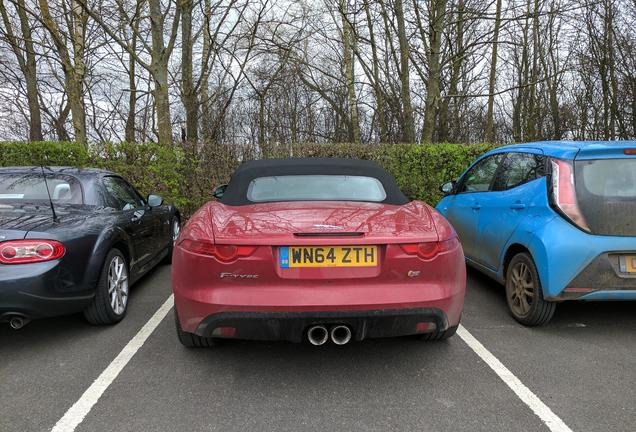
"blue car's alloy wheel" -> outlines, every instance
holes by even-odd
[[[556,304],[544,300],[539,276],[531,256],[527,253],[520,253],[515,255],[508,266],[506,274],[506,295],[509,309],[513,317],[522,324],[530,326],[538,326],[546,324],[554,315]]]

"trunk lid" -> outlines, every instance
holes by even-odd
[[[415,201],[402,206],[373,203],[347,202],[285,202],[237,206],[226,206],[218,203],[210,208],[214,231],[215,241],[220,244],[226,243],[264,245],[325,244],[335,245],[342,244],[387,244],[392,243],[434,241],[438,239],[436,230],[427,204]]]
[[[636,236],[636,150],[613,145],[587,148],[580,151],[574,162],[574,181],[579,208],[593,234],[599,235],[622,236]]]
[[[55,223],[53,219],[50,207],[30,206],[16,206],[0,205],[0,241],[11,240],[24,239],[29,232],[49,232],[63,224],[67,226],[75,224],[81,224],[86,218],[85,214],[65,211],[63,208],[56,206],[56,210],[59,222]]]

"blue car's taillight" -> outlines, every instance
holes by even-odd
[[[568,220],[581,229],[587,232],[591,231],[578,205],[576,191],[574,181],[574,176],[573,163],[558,159],[551,159],[552,176],[552,195],[551,199],[553,206],[565,216]]]

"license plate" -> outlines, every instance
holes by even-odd
[[[285,268],[308,267],[372,267],[377,265],[378,259],[377,246],[334,246],[300,247],[285,246],[280,248],[280,267]]]
[[[636,273],[636,255],[622,255],[624,256],[620,256],[620,264],[621,272],[626,273]]]

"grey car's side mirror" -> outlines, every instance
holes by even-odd
[[[158,195],[150,194],[149,196],[148,194],[147,202],[150,207],[157,207],[162,205],[164,201],[162,197]]]
[[[446,194],[451,194],[453,191],[455,186],[455,182],[453,181],[450,181],[446,182],[440,186],[440,191]]]
[[[221,199],[223,196],[227,187],[227,185],[219,185],[221,186],[216,187],[213,192],[213,196],[214,198]]]

